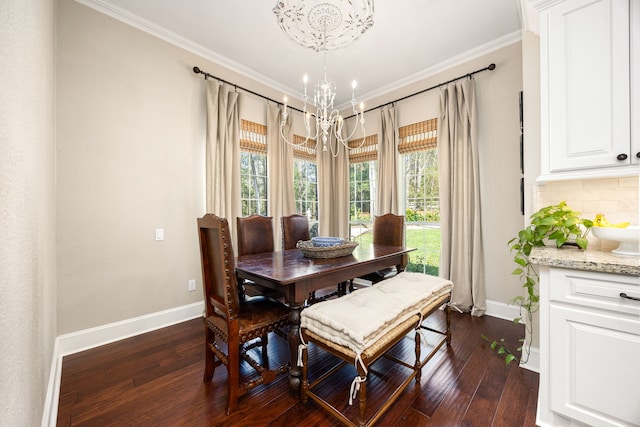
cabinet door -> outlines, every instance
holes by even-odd
[[[550,406],[553,411],[593,426],[640,426],[640,370],[638,366],[640,351],[640,322],[636,316],[626,317],[613,313],[609,314],[556,303],[552,303],[550,309],[550,323],[553,327],[550,337]]]
[[[548,93],[549,171],[554,172],[566,170],[618,166],[628,166],[631,161],[630,145],[629,48],[629,0],[569,0],[551,8],[548,13],[547,29],[548,39],[544,48],[548,49]]]

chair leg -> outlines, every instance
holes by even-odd
[[[227,416],[236,409],[239,397],[240,377],[240,351],[241,351],[238,337],[230,337],[228,344],[227,375],[228,376],[227,383]]]
[[[268,370],[270,369],[269,363],[268,350],[268,335],[266,334],[260,338],[261,342],[262,354],[262,363],[265,369]]]
[[[347,282],[342,282],[338,284],[338,288],[337,293],[338,291],[338,296],[342,296],[346,295],[347,291]]]
[[[215,342],[215,333],[208,328],[206,324],[205,325],[206,330],[205,337],[205,366],[203,382],[207,382],[212,380],[215,370],[216,364],[215,360],[215,356],[209,345]]]

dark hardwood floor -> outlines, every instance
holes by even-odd
[[[268,385],[259,386],[240,399],[238,410],[228,416],[225,412],[226,374],[224,367],[217,368],[212,382],[202,382],[204,363],[204,333],[203,318],[186,322],[65,357],[63,361],[58,418],[58,426],[328,426],[341,425],[312,402],[305,405],[289,395],[287,375]],[[498,338],[503,337],[513,344],[523,334],[522,327],[511,322],[489,317],[476,318],[453,312],[452,317],[452,344],[439,351],[424,368],[420,383],[408,387],[393,406],[376,425],[391,426],[534,426],[539,375],[513,364],[506,366],[503,360],[491,351],[481,335]],[[388,395],[390,386],[402,380],[403,368],[381,359],[375,366],[367,381],[369,406],[377,407]],[[348,389],[355,371],[349,366],[323,386],[324,392],[334,396],[335,404],[345,409],[355,418],[356,405],[349,408],[347,404]],[[288,349],[283,338],[274,335],[270,340],[270,358],[273,363],[288,357]],[[310,347],[309,354],[312,373],[335,362],[333,357]],[[413,356],[413,340],[409,337],[391,351],[407,355],[407,361]],[[438,312],[426,321],[439,328],[444,322],[443,313]]]

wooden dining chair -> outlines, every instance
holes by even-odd
[[[283,238],[282,246],[283,250],[293,249],[297,247],[297,242],[301,240],[306,241],[311,239],[308,219],[305,215],[295,214],[281,217],[282,234]],[[321,292],[322,296],[317,296],[316,291],[311,292],[307,301],[310,305],[336,296],[342,296],[346,294],[347,283],[342,282],[336,285],[336,289],[332,289],[327,292]]]
[[[390,213],[374,217],[373,230],[373,243],[379,245],[400,246],[404,246],[404,223],[405,217],[401,215],[397,215]],[[397,274],[397,267],[392,267],[359,277],[374,284]],[[350,291],[354,291],[353,281],[351,281],[350,287]]]
[[[216,367],[224,364],[227,370],[227,395],[226,406],[228,415],[236,408],[239,398],[257,385],[271,382],[279,375],[288,372],[288,364],[273,369],[269,369],[268,356],[268,333],[281,331],[287,325],[289,310],[284,306],[265,297],[251,298],[243,301],[239,298],[235,272],[235,259],[227,220],[212,214],[208,214],[197,220],[199,237],[206,312],[205,359],[204,382],[211,381]],[[256,370],[259,377],[251,381],[242,381],[240,375],[240,366],[243,361]],[[261,347],[262,365],[249,354],[253,348]],[[218,346],[218,340],[226,343],[226,354],[224,346]]]
[[[255,214],[245,217],[237,217],[237,230],[238,256],[272,252],[274,251],[273,217]],[[239,291],[242,298],[256,296],[266,296],[276,299],[283,299],[283,294],[273,289],[268,288],[247,280],[241,280],[239,283]]]
[[[297,214],[281,217],[282,237],[282,246],[283,250],[293,249],[296,248],[297,242],[301,240],[306,241],[310,240],[310,231],[308,218],[306,216]]]

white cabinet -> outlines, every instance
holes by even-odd
[[[626,275],[599,273],[540,266],[541,363],[539,401],[539,424],[553,426],[639,426],[640,421],[640,301],[630,298],[640,298],[640,278]]]
[[[541,92],[541,181],[547,180],[629,175],[640,173],[640,145],[637,127],[640,123],[637,104],[640,81],[640,44],[638,40],[640,29],[640,6],[638,0],[566,0],[562,1],[545,1],[539,4],[540,16]]]

